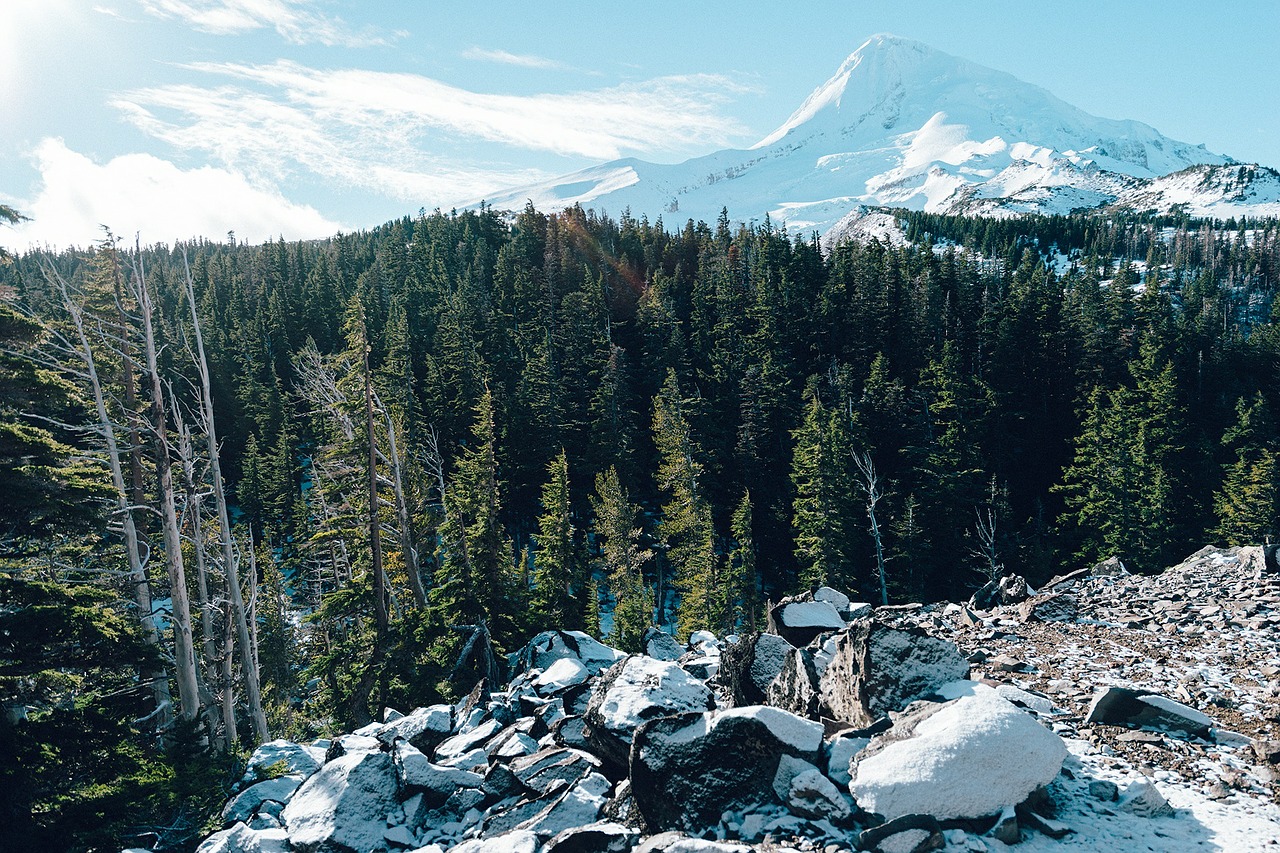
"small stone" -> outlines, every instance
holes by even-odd
[[[1116,801],[1119,795],[1119,790],[1117,785],[1113,782],[1106,780],[1094,780],[1088,783],[1088,791],[1091,796],[1099,800],[1106,802],[1112,802]]]

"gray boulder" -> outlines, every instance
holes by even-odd
[[[1079,607],[1077,597],[1071,593],[1061,592],[1052,592],[1034,596],[1021,603],[1018,610],[1019,618],[1024,622],[1074,622],[1078,617]]]
[[[245,773],[241,780],[242,784],[250,785],[274,775],[296,774],[306,777],[317,771],[324,761],[325,750],[317,747],[309,747],[285,740],[277,739],[258,746],[249,759]]]
[[[743,635],[736,643],[729,644],[722,650],[719,669],[716,680],[733,706],[761,704],[766,700],[769,687],[784,669],[792,646],[780,636],[768,633]]]
[[[387,817],[399,811],[397,799],[398,781],[392,758],[386,752],[353,752],[333,759],[303,783],[281,813],[291,847],[301,853],[344,853],[349,850],[364,853],[386,849],[383,834],[387,827]]]
[[[231,827],[209,835],[198,847],[196,853],[291,853],[285,830],[279,828],[259,829],[252,829],[240,822]]]
[[[655,627],[649,627],[645,632],[642,638],[642,645],[645,654],[658,660],[669,661],[675,661],[681,658],[686,652],[686,648],[682,646],[670,635]]]
[[[543,848],[542,853],[628,853],[639,840],[639,832],[635,828],[614,822],[600,822],[567,829],[554,836]]]
[[[514,671],[518,673],[538,669],[545,671],[559,659],[572,658],[582,663],[592,675],[597,675],[624,657],[624,653],[603,644],[583,632],[573,631],[546,631],[535,636],[521,649],[513,655]]]
[[[931,694],[943,684],[968,677],[969,663],[952,642],[933,637],[918,629],[891,628],[869,619],[862,619],[834,638],[830,659],[818,680],[818,696],[821,712],[832,719],[860,728],[868,726],[890,711],[900,711],[912,702]]]
[[[300,775],[291,774],[264,781],[251,786],[242,791],[223,808],[222,817],[225,824],[240,822],[248,822],[265,802],[286,803],[305,779]]]
[[[683,714],[648,721],[637,731],[630,758],[631,793],[650,833],[671,830],[700,832],[717,823],[724,812],[745,810],[765,804],[786,804],[775,788],[780,773],[787,777],[787,793],[795,775],[782,766],[784,756],[813,765],[818,759],[822,742],[822,726],[777,708],[757,706],[732,709],[721,713]],[[806,796],[801,788],[796,796]]]
[[[793,647],[807,647],[819,634],[843,629],[847,623],[838,610],[829,601],[815,600],[810,593],[783,599],[768,609],[768,632],[785,638]]]
[[[450,736],[454,726],[452,705],[440,704],[423,708],[419,708],[410,713],[382,726],[376,736],[382,742],[390,746],[399,740],[407,742],[420,751],[429,755],[442,742]]]
[[[814,653],[808,648],[790,648],[787,654],[782,670],[770,683],[766,692],[766,699],[768,704],[807,718],[816,719],[819,714],[819,679]]]
[[[715,706],[712,695],[705,684],[685,672],[676,662],[660,661],[643,656],[630,656],[616,664],[601,676],[594,688],[584,717],[586,737],[594,753],[618,771],[625,772],[634,731],[644,722],[657,717],[707,710]]]

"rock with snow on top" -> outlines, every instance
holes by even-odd
[[[301,853],[324,853],[347,850],[366,852],[385,849],[384,831],[387,827],[387,818],[398,811],[398,781],[391,755],[377,751],[349,753],[329,762],[303,783],[290,800],[281,814],[292,847]]]
[[[806,646],[820,634],[845,628],[847,622],[830,602],[814,600],[811,593],[784,599],[769,609],[768,616],[769,632],[781,636],[797,648]]]
[[[677,661],[686,651],[671,635],[655,627],[649,627],[645,632],[642,638],[642,646],[646,655],[655,659],[665,661]]]
[[[596,822],[608,801],[608,794],[613,784],[601,774],[592,772],[577,782],[562,789],[552,789],[562,791],[548,808],[521,823],[518,828],[535,832],[540,838],[551,838],[567,829]]]
[[[584,663],[576,658],[565,657],[556,661],[533,680],[534,687],[544,696],[557,695],[572,686],[584,682],[591,676],[591,672]]]
[[[465,841],[453,847],[449,853],[537,853],[539,844],[537,836],[531,832],[520,830],[515,830],[491,837],[484,837]]]
[[[626,770],[633,733],[646,720],[668,715],[707,710],[714,706],[712,694],[705,684],[689,675],[675,662],[659,661],[643,656],[629,656],[616,664],[602,675],[595,685],[585,715],[586,735],[594,753],[617,769]]]
[[[875,853],[924,853],[935,850],[941,850],[947,845],[939,821],[928,814],[911,814],[899,817],[880,825],[863,831],[859,836],[858,849]]]
[[[832,605],[837,611],[843,615],[849,611],[851,603],[849,596],[831,587],[823,586],[816,589],[813,593],[813,599],[816,601],[823,601]]]
[[[450,759],[462,756],[482,746],[501,731],[504,727],[500,720],[489,719],[469,730],[452,736],[441,742],[437,747],[434,754],[438,763],[445,763]]]
[[[650,831],[675,830],[698,831],[716,824],[725,811],[751,808],[763,804],[781,804],[774,787],[784,756],[811,764],[818,759],[822,735],[821,726],[773,707],[736,708],[717,714],[688,714],[651,720],[637,730],[630,760],[631,791]]]
[[[999,813],[1006,806],[1019,804],[1035,790],[1056,778],[1068,753],[1061,739],[986,686],[957,684],[948,694],[960,693],[959,697],[943,703],[927,703],[896,720],[893,729],[875,738],[855,759],[850,790],[860,807],[890,819],[910,814],[928,814],[940,819],[977,818]]]
[[[827,758],[828,776],[834,782],[847,788],[851,780],[850,767],[855,755],[870,744],[870,737],[865,737],[841,734],[834,737],[829,740],[825,748]]]
[[[913,701],[931,694],[943,684],[967,677],[970,665],[952,642],[925,634],[922,630],[891,628],[869,619],[856,621],[845,631],[831,638],[831,656],[818,681],[819,702],[823,714],[833,719],[859,727],[869,726],[889,711],[900,711]]]
[[[324,761],[325,749],[305,746],[290,741],[279,739],[262,744],[255,749],[247,764],[246,770],[241,780],[241,784],[250,785],[276,774],[277,769],[283,768],[283,772],[277,775],[294,774],[306,777],[317,771]]]
[[[846,798],[832,782],[814,766],[792,777],[783,800],[791,811],[807,818],[841,821],[851,816],[852,810]]]
[[[1123,563],[1118,556],[1113,556],[1092,566],[1089,571],[1090,576],[1095,577],[1117,577],[1124,576],[1129,574]]]
[[[458,788],[482,788],[484,777],[478,773],[433,763],[423,753],[406,743],[399,743],[396,748],[395,757],[403,790],[409,794],[423,792],[431,803],[442,803]]]
[[[538,794],[544,794],[559,785],[576,783],[601,767],[601,761],[591,754],[575,749],[558,748],[542,750],[515,760],[511,763],[510,768],[515,777],[528,789]]]
[[[247,822],[258,810],[264,802],[286,803],[305,779],[300,775],[291,774],[260,782],[245,789],[226,804],[222,813],[223,823]]]
[[[638,829],[615,822],[598,822],[564,830],[552,838],[543,848],[541,853],[628,853],[640,838]]]
[[[290,853],[291,849],[284,829],[276,828],[260,830],[252,829],[242,823],[238,823],[229,828],[212,834],[203,840],[195,853]]]
[[[452,733],[453,725],[453,709],[451,705],[440,704],[427,707],[419,708],[408,714],[388,723],[381,728],[377,736],[381,742],[390,745],[399,740],[406,741],[425,754],[429,754]]]
[[[1185,737],[1209,738],[1213,720],[1194,708],[1147,690],[1111,686],[1096,694],[1090,706],[1085,722],[1091,724],[1105,724],[1158,731]]]
[[[566,658],[573,658],[582,663],[592,675],[598,675],[625,657],[624,653],[609,647],[580,631],[546,631],[535,636],[521,649],[512,656],[516,672],[522,672],[537,669],[546,671],[555,661]]]
[[[1118,808],[1124,811],[1141,817],[1154,818],[1171,817],[1176,812],[1150,780],[1140,779],[1129,786],[1121,797]]]

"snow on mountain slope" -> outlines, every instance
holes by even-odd
[[[724,206],[735,219],[784,221],[793,232],[829,231],[853,209],[870,206],[892,206],[943,212],[1010,215],[1028,211],[1059,213],[1116,203],[1147,209],[1182,205],[1199,215],[1236,215],[1280,201],[1280,182],[1271,170],[1251,170],[1251,192],[1240,191],[1234,160],[1170,138],[1140,122],[1098,118],[1012,76],[901,38],[879,34],[865,43],[779,127],[748,150],[725,150],[670,166],[625,158],[550,181],[492,195],[487,202],[500,209],[519,209],[530,199],[536,207],[552,210],[575,204],[681,222],[688,218],[713,221]]]

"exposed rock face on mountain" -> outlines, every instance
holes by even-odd
[[[713,222],[725,206],[734,218],[785,222],[793,232],[855,232],[858,218],[845,219],[850,212],[883,205],[958,214],[1009,215],[1026,212],[1062,213],[1107,205],[1139,210],[1173,210],[1218,217],[1280,214],[1280,175],[1272,170],[1235,164],[1230,158],[1169,138],[1141,122],[1104,119],[1087,114],[1042,89],[1008,75],[901,38],[879,34],[862,45],[775,130],[748,150],[726,150],[670,166],[629,159],[614,161],[538,185],[498,193],[488,198],[495,207],[519,210],[529,199],[540,209],[553,210],[576,204],[679,222],[690,218]]]
[[[863,609],[832,590],[782,603],[824,605],[792,614],[804,625],[840,612],[842,623],[789,641],[779,633],[719,639],[699,631],[676,660],[618,653],[584,636],[547,631],[511,658],[514,677],[503,690],[477,689],[459,703],[415,710],[329,741],[301,746],[278,741],[260,747],[224,814],[227,827],[204,841],[200,852],[263,851],[302,853],[746,853],[749,849],[916,851],[1056,850],[1067,837],[1074,849],[1251,850],[1280,842],[1280,638],[1280,580],[1261,549],[1204,550],[1157,577],[1134,576],[1113,561],[1051,581],[1035,591],[1012,579],[1010,601],[981,610],[955,604]],[[1022,612],[1045,596],[1071,596],[1075,615],[1047,621]],[[646,647],[669,659],[679,644],[653,633]]]

